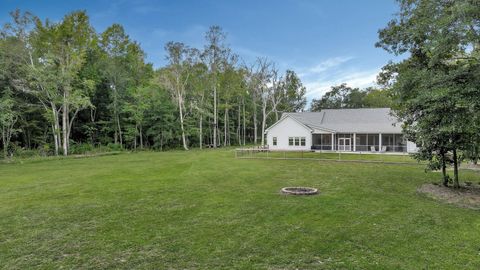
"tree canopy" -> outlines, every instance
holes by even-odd
[[[212,26],[205,34],[205,45],[201,48],[194,48],[186,44],[173,41],[165,41],[166,65],[156,68],[146,61],[146,55],[139,43],[131,39],[121,24],[113,24],[100,33],[93,28],[86,11],[75,11],[67,14],[59,21],[42,20],[30,13],[17,10],[11,13],[11,21],[3,26],[0,33],[0,126],[2,133],[1,147],[5,156],[18,155],[29,151],[44,155],[66,155],[96,148],[107,147],[111,149],[158,149],[202,147],[213,147],[263,142],[261,130],[278,119],[280,113],[287,111],[302,111],[306,105],[305,88],[297,75],[290,69],[281,75],[270,60],[260,59],[252,63],[243,63],[227,44],[227,34],[220,26]],[[260,68],[259,63],[269,63]]]
[[[355,108],[385,108],[393,106],[389,91],[385,89],[378,89],[371,87],[365,89],[353,88],[344,83],[337,86],[332,86],[330,91],[326,92],[320,99],[313,99],[310,105],[310,111],[320,111],[323,109],[332,109]]]
[[[451,161],[454,166],[454,186],[459,187],[458,172],[458,165],[462,158],[459,153],[469,153],[473,157],[478,157],[480,105],[480,58],[480,5],[475,1],[399,0],[400,11],[397,17],[391,20],[386,28],[379,30],[379,40],[376,45],[396,55],[407,54],[408,58],[398,63],[390,63],[384,67],[378,81],[390,89],[394,102],[394,108],[397,115],[404,123],[404,129],[409,140],[416,142],[420,150],[416,157],[430,161],[430,168],[442,168],[444,184],[448,184],[445,166]]]

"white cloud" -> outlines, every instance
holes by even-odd
[[[343,64],[354,58],[349,56],[347,57],[336,57],[330,58],[321,62],[313,67],[309,68],[307,72],[308,75],[308,73],[313,74],[317,74],[322,73],[330,69],[334,68]]]
[[[334,86],[344,83],[351,87],[365,88],[366,87],[375,85],[376,78],[381,68],[370,68],[366,70],[357,66],[359,64],[352,60],[356,58],[352,56],[337,56],[329,58],[309,67],[297,68],[297,70],[300,70],[299,76],[307,89],[307,98],[309,101],[314,98],[319,98],[322,96]]]
[[[345,83],[351,87],[365,88],[366,87],[375,85],[376,77],[380,70],[381,69],[373,69],[375,70],[361,71],[357,71],[353,70],[349,72],[343,72],[327,78],[322,77],[317,79],[309,80],[304,80],[304,84],[307,89],[307,96],[309,99],[314,98],[319,98],[323,95],[330,90],[331,86],[340,85],[338,84]]]

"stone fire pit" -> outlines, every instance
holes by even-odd
[[[318,189],[309,187],[285,187],[281,189],[281,191],[283,194],[294,195],[313,195],[318,194]]]

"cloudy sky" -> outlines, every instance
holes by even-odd
[[[33,0],[29,1],[0,0],[0,24],[9,21],[9,12],[17,8],[30,11],[43,19],[48,18],[53,21],[58,21],[68,12],[81,9],[87,11],[96,30],[100,32],[113,23],[121,23],[132,38],[140,42],[147,54],[148,60],[158,67],[165,63],[164,44],[169,41],[180,41],[195,47],[202,47],[204,43],[204,34],[210,25],[220,25],[228,34],[228,45],[248,63],[253,62],[257,56],[267,57],[275,62],[280,70],[292,69],[298,73],[306,86],[308,99],[317,98],[332,86],[345,82],[351,86],[362,87],[373,85],[377,74],[381,67],[390,60],[398,60],[382,50],[374,47],[379,29],[385,26],[398,9],[394,0],[370,0],[366,1],[348,0],[323,1],[319,0],[252,0],[222,1],[218,0],[166,1],[129,0],[63,1]]]

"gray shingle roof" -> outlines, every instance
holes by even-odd
[[[293,118],[312,129],[314,133],[320,130],[342,133],[401,133],[402,131],[401,125],[395,117],[391,115],[391,110],[388,108],[364,108],[360,109],[325,109],[320,112],[285,113]]]

